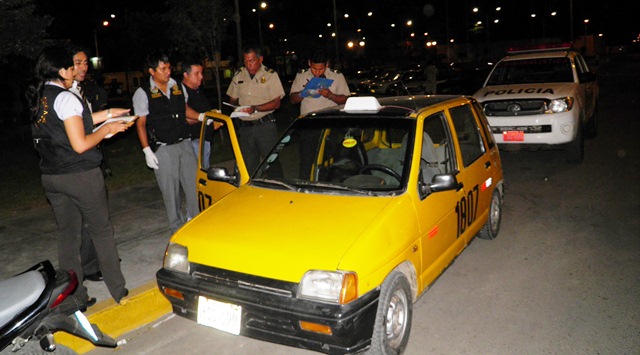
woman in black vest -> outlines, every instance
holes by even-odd
[[[58,240],[59,268],[76,271],[79,282],[83,280],[80,258],[81,230],[84,222],[96,249],[99,263],[107,286],[116,303],[128,293],[120,266],[119,257],[109,216],[105,184],[100,165],[102,157],[96,146],[109,134],[116,134],[127,129],[127,125],[121,122],[112,122],[92,133],[94,124],[105,121],[113,113],[104,111],[93,116],[88,110],[84,110],[81,100],[75,95],[67,90],[73,83],[74,72],[72,54],[64,47],[48,47],[43,50],[36,63],[34,83],[27,92],[31,110],[34,145],[40,156],[40,167],[45,194],[53,208],[60,233]],[[80,285],[75,293],[77,301],[89,306],[96,302],[95,298],[89,298],[86,287]],[[118,110],[113,116],[126,114],[129,110]]]

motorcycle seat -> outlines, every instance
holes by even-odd
[[[10,322],[14,317],[37,301],[45,288],[46,284],[42,274],[38,271],[32,270],[10,278],[0,281],[0,313],[0,328]]]

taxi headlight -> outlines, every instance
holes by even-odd
[[[572,108],[574,99],[570,97],[565,97],[567,98],[562,98],[551,100],[548,106],[546,113],[556,113],[570,111]]]
[[[351,272],[312,270],[304,274],[299,286],[298,296],[302,298],[333,303],[345,304],[357,298],[357,275]]]
[[[171,270],[185,273],[189,273],[188,250],[187,248],[181,245],[173,243],[169,243],[166,249],[164,258],[163,263],[163,267]]]

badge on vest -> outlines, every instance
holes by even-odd
[[[182,95],[182,92],[177,85],[174,85],[172,88],[172,94],[175,95]]]
[[[151,98],[154,99],[162,97],[162,93],[160,93],[157,87],[153,87],[150,91],[151,95]]]

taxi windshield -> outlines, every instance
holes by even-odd
[[[395,194],[405,190],[409,169],[404,163],[410,161],[413,141],[415,121],[411,119],[359,115],[352,117],[314,117],[298,119],[281,137],[277,144],[262,163],[252,178],[252,184],[267,187],[319,193],[382,195]]]
[[[504,61],[498,64],[492,73],[486,85],[506,85],[519,84],[542,83],[552,83],[573,82],[573,73],[569,57],[558,57],[556,58],[535,58],[529,59]]]

